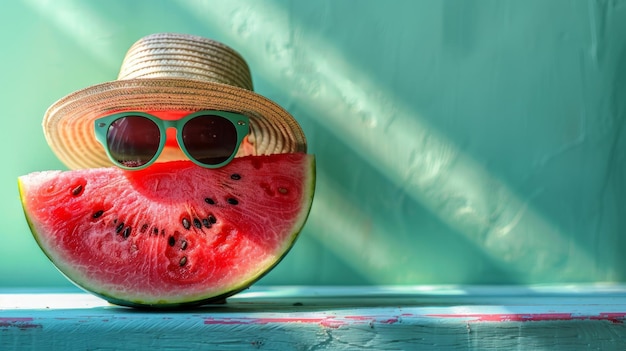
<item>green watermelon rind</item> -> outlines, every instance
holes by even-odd
[[[24,206],[23,207],[25,218],[32,234],[35,240],[46,256],[54,265],[57,270],[71,282],[79,288],[99,297],[115,305],[137,308],[154,309],[170,309],[194,307],[213,304],[220,304],[224,303],[225,299],[247,289],[266,275],[284,259],[294,245],[302,230],[307,220],[311,210],[316,186],[316,162],[315,157],[311,155],[308,168],[310,171],[303,183],[309,185],[303,193],[302,204],[309,206],[305,210],[301,211],[300,216],[293,227],[293,231],[290,236],[292,240],[285,243],[282,248],[282,254],[268,267],[260,270],[258,274],[246,281],[242,281],[231,289],[221,294],[195,298],[191,301],[184,301],[171,303],[167,302],[148,303],[138,300],[132,301],[116,298],[104,292],[86,288],[79,282],[70,277],[57,267],[53,259],[39,240],[36,234],[37,230],[34,224],[31,220]],[[21,202],[24,203],[24,193],[22,183],[18,176],[18,189]]]

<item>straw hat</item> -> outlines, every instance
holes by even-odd
[[[206,109],[222,110],[246,114],[250,119],[250,133],[247,138],[252,147],[251,154],[260,155],[277,153],[306,152],[306,139],[298,123],[289,113],[274,102],[254,92],[249,67],[243,58],[231,48],[218,42],[201,37],[182,34],[163,33],[150,35],[140,39],[129,49],[124,60],[117,80],[91,86],[68,95],[57,101],[47,110],[43,120],[44,133],[49,145],[62,162],[72,169],[111,166],[111,162],[106,155],[104,148],[96,140],[94,134],[94,120],[104,115],[121,111],[196,111]]]

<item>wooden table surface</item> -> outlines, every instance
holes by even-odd
[[[149,311],[113,306],[98,298],[79,291],[45,291],[0,289],[0,350],[145,350],[156,349],[179,350],[257,350],[351,350],[374,349],[397,350],[431,349],[440,350],[626,350],[626,285],[561,285],[557,286],[443,286],[303,287],[295,286],[255,287],[228,299],[227,303],[180,311]]]

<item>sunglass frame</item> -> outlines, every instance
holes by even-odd
[[[140,170],[148,167],[156,161],[162,152],[166,142],[166,132],[168,128],[176,128],[176,139],[180,148],[189,160],[202,167],[207,168],[220,168],[231,162],[237,153],[242,142],[245,136],[249,134],[250,128],[249,118],[245,115],[233,112],[214,110],[202,110],[190,114],[178,120],[165,120],[149,113],[138,111],[127,111],[116,113],[98,118],[94,121],[94,131],[96,139],[103,146],[108,157],[116,166],[126,170]],[[147,118],[156,124],[159,129],[160,135],[160,140],[158,148],[154,156],[143,165],[136,167],[129,167],[117,161],[111,153],[109,148],[107,136],[110,126],[119,118],[137,116]],[[202,163],[190,155],[183,141],[182,131],[185,124],[189,121],[200,116],[218,116],[226,119],[234,125],[237,136],[237,142],[233,151],[229,158],[218,164],[213,165]]]

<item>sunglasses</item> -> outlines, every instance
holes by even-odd
[[[177,130],[177,141],[184,154],[192,161],[200,166],[207,168],[217,168],[228,164],[235,156],[243,139],[249,132],[249,118],[243,115],[224,111],[203,110],[191,114],[179,120],[164,120],[156,116],[141,112],[123,112],[102,117],[95,120],[95,137],[104,147],[108,156],[115,165],[126,170],[137,170],[145,168],[154,163],[163,150],[166,140],[166,130],[172,127]]]

